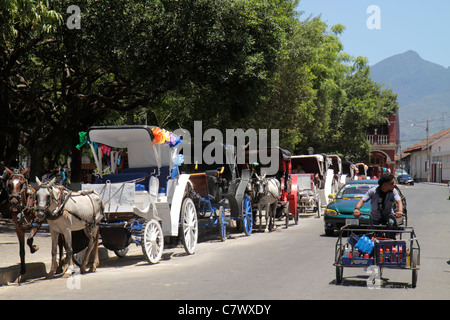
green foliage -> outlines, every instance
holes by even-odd
[[[32,155],[40,147],[44,153],[31,168],[38,171],[44,158],[56,160],[59,154],[72,152],[77,142],[77,133],[94,124],[138,122],[158,125],[171,129],[179,127],[191,129],[195,120],[203,120],[203,128],[277,128],[281,130],[281,145],[296,153],[304,153],[310,145],[318,152],[337,152],[363,158],[370,150],[364,133],[368,125],[379,122],[397,108],[395,97],[370,79],[366,58],[353,58],[344,52],[339,37],[346,28],[340,24],[329,28],[318,16],[301,20],[297,11],[298,1],[284,0],[151,0],[73,0],[70,4],[81,8],[81,29],[70,29],[65,25],[67,1],[1,0],[0,6],[1,13],[7,23],[1,23],[1,71],[2,108],[9,113],[8,122],[19,122],[14,141],[25,146]],[[3,123],[0,134],[12,146],[12,137],[6,134],[8,127]],[[0,157],[11,151],[5,144],[0,145]]]

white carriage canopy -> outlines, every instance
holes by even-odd
[[[155,135],[156,132],[158,135],[161,130],[155,126],[139,125],[129,125],[127,126],[95,126],[88,129],[87,138],[91,147],[98,168],[101,169],[100,157],[97,157],[95,149],[101,146],[107,146],[113,148],[127,149],[128,157],[128,166],[131,168],[156,167],[168,166],[172,167],[172,156],[176,151],[175,144],[161,143],[165,139]]]

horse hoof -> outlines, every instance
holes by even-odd
[[[54,272],[51,272],[47,275],[47,279],[53,279],[55,274]]]
[[[62,278],[68,278],[72,276],[72,273],[71,272],[67,272],[63,274]]]
[[[30,249],[30,251],[32,254],[39,250],[39,246],[35,245],[33,245]]]
[[[66,273],[67,269],[68,271],[69,265],[63,265],[62,267],[61,265],[58,269],[59,272],[57,273]]]

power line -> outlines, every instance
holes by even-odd
[[[425,122],[428,120],[426,119],[422,120],[422,119],[420,120],[399,120],[399,123],[406,123],[404,122],[411,123],[420,123]],[[442,117],[438,118],[428,119],[429,122],[438,121],[449,120],[450,118],[450,117]]]

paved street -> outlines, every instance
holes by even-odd
[[[103,261],[95,274],[77,275],[68,279],[57,278],[52,280],[41,278],[30,280],[20,285],[0,286],[0,299],[102,299],[225,300],[255,300],[340,299],[450,299],[450,213],[447,187],[437,185],[417,184],[413,186],[400,186],[408,202],[408,221],[410,226],[414,226],[421,246],[421,267],[419,271],[417,288],[411,288],[411,270],[384,269],[382,277],[383,283],[379,289],[369,289],[365,283],[369,275],[361,268],[345,269],[343,285],[335,285],[334,248],[337,237],[325,237],[323,227],[323,220],[311,217],[300,219],[298,226],[292,223],[288,230],[280,225],[277,231],[268,234],[254,233],[249,238],[239,233],[230,233],[226,242],[221,242],[213,236],[199,243],[196,254],[187,257],[181,248],[167,249],[158,265],[150,265],[145,262],[139,248],[123,259],[110,258]]]

